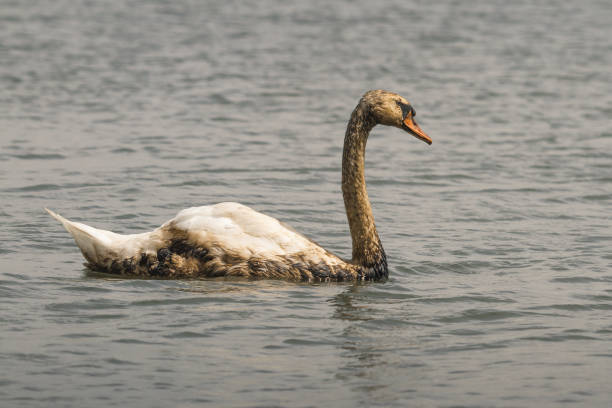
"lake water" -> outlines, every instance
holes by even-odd
[[[5,407],[324,407],[452,407],[610,407],[612,400],[612,9],[610,1],[443,1],[311,1],[1,1],[0,10],[0,400]],[[351,256],[350,240],[340,189],[340,161],[346,121],[362,93],[377,87],[399,92],[414,104],[421,126],[435,140],[431,147],[396,129],[377,127],[369,138],[366,168],[368,185],[378,229],[389,258],[390,280],[371,284],[306,284],[272,281],[173,281],[114,279],[89,272],[69,234],[42,210],[46,206],[71,219],[121,233],[149,231],[189,206],[236,200],[282,220],[341,256]]]

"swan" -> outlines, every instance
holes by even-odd
[[[352,241],[352,257],[350,261],[343,260],[276,219],[238,203],[228,202],[182,210],[175,217],[153,231],[139,234],[121,235],[69,220],[45,208],[48,213],[60,222],[73,237],[91,269],[112,274],[171,279],[183,279],[209,277],[238,277],[310,281],[375,280],[388,278],[387,259],[374,223],[374,219],[366,188],[364,172],[365,148],[370,130],[378,124],[400,128],[430,145],[431,139],[414,121],[415,110],[407,100],[395,93],[382,90],[373,90],[365,93],[352,113],[346,129],[342,160],[342,190]]]

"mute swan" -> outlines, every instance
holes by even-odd
[[[406,99],[397,94],[380,89],[365,93],[352,113],[345,134],[342,162],[342,191],[352,239],[352,258],[349,262],[339,258],[277,220],[238,203],[230,202],[186,209],[154,231],[130,235],[122,235],[70,221],[47,209],[71,233],[91,269],[122,275],[166,278],[239,277],[303,280],[370,280],[387,278],[388,273],[386,256],[377,232],[366,188],[364,173],[365,146],[371,129],[377,124],[398,127],[431,145],[432,140],[414,121],[415,111]]]

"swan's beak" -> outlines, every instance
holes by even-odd
[[[403,121],[403,128],[417,138],[425,142],[430,145],[432,144],[432,140],[417,124],[413,119],[411,114],[407,114]]]

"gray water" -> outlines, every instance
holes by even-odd
[[[570,406],[609,407],[612,403],[612,40],[612,2],[602,1],[349,2],[221,1],[0,1],[0,400],[2,407],[274,407],[405,407],[547,407]],[[345,124],[361,94],[376,87],[396,91],[413,103],[422,127],[435,140],[431,147],[396,129],[377,127],[369,139],[366,172],[376,222],[391,265],[389,281],[369,284],[306,284],[272,281],[172,281],[115,279],[88,271],[69,234],[42,210],[46,206],[69,218],[120,233],[142,232],[156,227],[186,207],[236,200],[284,221],[341,256],[350,256],[350,239],[340,191],[340,160]]]

